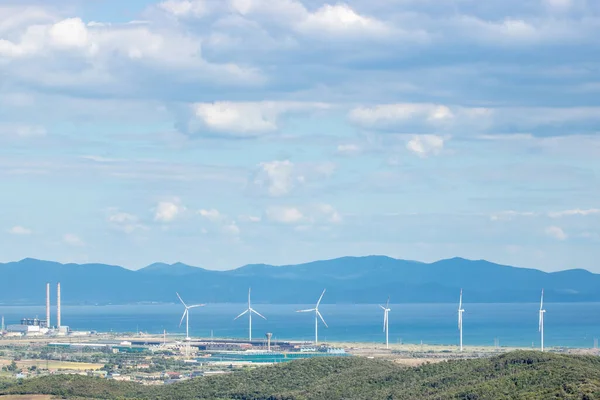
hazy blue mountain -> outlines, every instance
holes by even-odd
[[[176,302],[175,290],[190,302],[245,302],[249,285],[253,290],[253,301],[265,303],[314,303],[324,288],[328,288],[325,303],[381,303],[390,295],[393,303],[422,302],[456,302],[460,288],[464,289],[465,302],[539,302],[540,289],[545,288],[547,302],[575,302],[600,301],[600,275],[583,270],[570,270],[552,273],[500,265],[483,260],[470,260],[455,258],[428,263],[395,259],[383,256],[345,257],[296,265],[276,266],[261,264],[254,264],[227,271],[214,271],[178,263],[172,264],[156,263],[135,271],[116,266],[100,264],[64,264],[27,258],[18,262],[0,264],[0,304],[43,304],[45,300],[45,282],[52,282],[52,302],[55,303],[55,283],[61,281],[63,304],[119,304],[143,302]]]

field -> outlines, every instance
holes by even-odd
[[[50,400],[54,397],[53,396],[45,395],[8,395],[4,396],[0,396],[0,400]]]
[[[44,369],[48,368],[50,370],[97,370],[101,368],[103,364],[86,363],[78,362],[61,361],[51,360],[47,362],[45,360],[41,360],[25,360],[16,362],[18,368],[27,369],[32,366],[36,366],[37,368]],[[0,359],[0,367],[9,365],[11,362],[10,360]]]

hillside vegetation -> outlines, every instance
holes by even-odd
[[[436,363],[413,368],[402,367],[390,362],[355,357],[341,358],[321,358],[295,361],[271,367],[264,367],[223,376],[200,378],[165,386],[146,387],[130,383],[78,376],[52,376],[25,380],[0,390],[0,394],[50,394],[71,398],[181,400],[190,399],[366,399],[463,399],[467,400],[498,399],[600,399],[600,358],[591,356],[571,356],[532,352],[514,352],[490,358]]]

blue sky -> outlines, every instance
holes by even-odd
[[[103,262],[138,268],[156,261],[183,262],[212,269],[226,269],[249,263],[288,264],[347,255],[379,254],[424,261],[459,256],[551,271],[577,267],[599,272],[600,245],[600,2],[589,0],[352,0],[327,3],[322,0],[272,0],[62,1],[3,0],[0,8],[0,262],[32,257],[68,262]]]

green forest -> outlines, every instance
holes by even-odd
[[[460,399],[470,400],[491,399],[600,399],[600,358],[593,356],[575,356],[526,351],[518,351],[487,358],[439,362],[410,368],[390,362],[356,357],[315,358],[237,372],[229,375],[203,377],[163,386],[142,386],[137,384],[75,375],[60,375],[28,379],[2,384],[0,394],[50,394],[64,398],[181,400],[190,399],[263,399],[267,400],[288,399]]]

